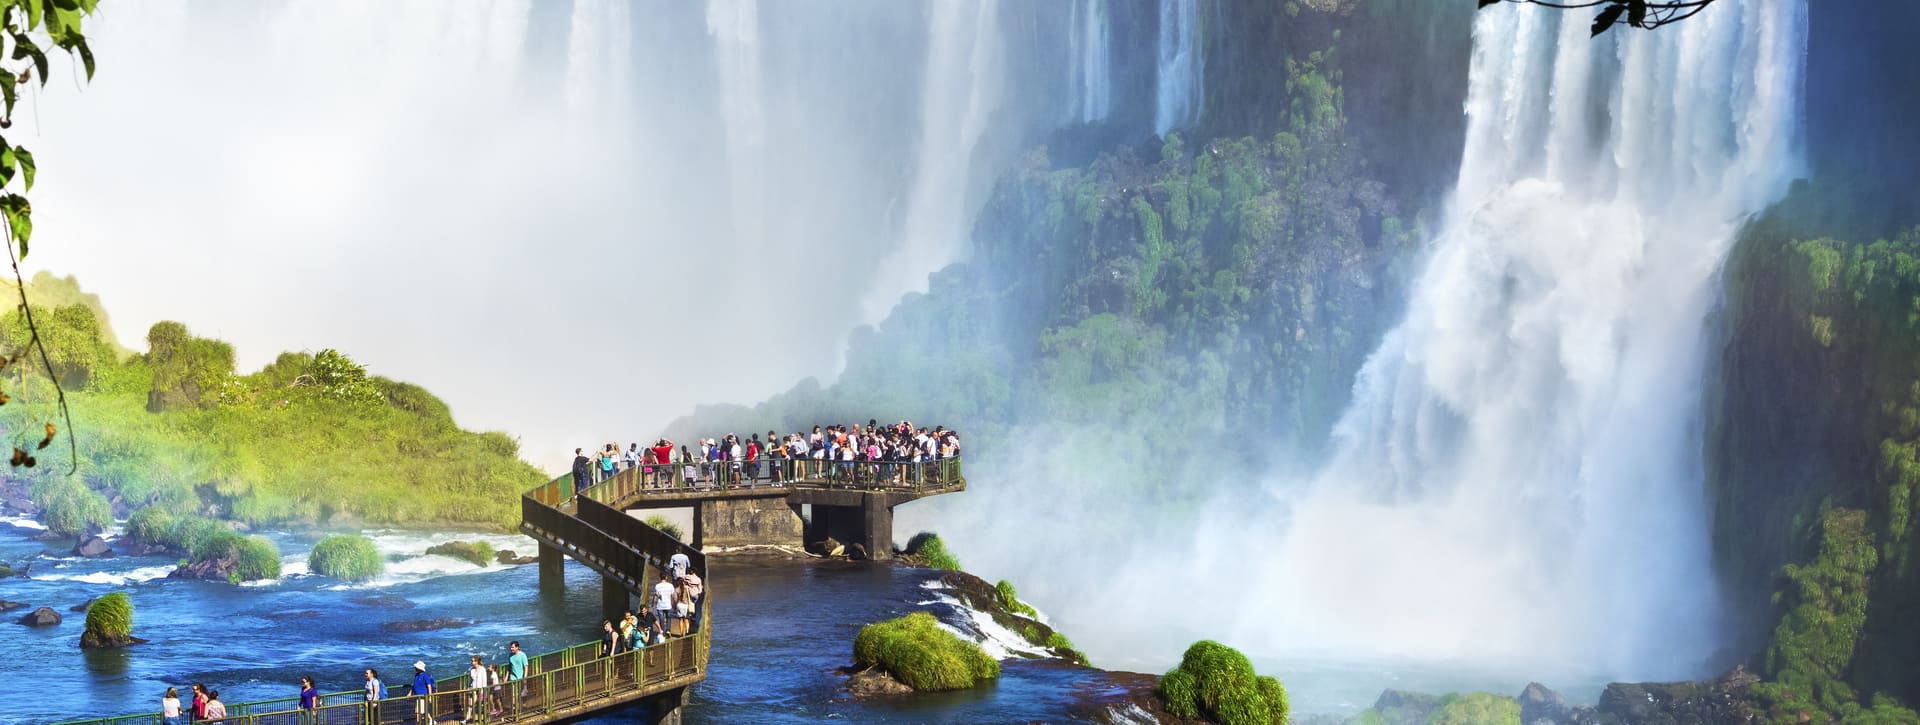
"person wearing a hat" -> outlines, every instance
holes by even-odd
[[[434,678],[427,672],[427,668],[423,661],[416,661],[413,665],[415,672],[412,688],[412,694],[417,698],[415,702],[416,721],[420,723],[429,723],[432,719],[429,713],[429,698],[435,691],[436,684]]]

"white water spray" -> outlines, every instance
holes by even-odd
[[[1162,0],[1160,4],[1157,55],[1156,97],[1154,131],[1162,135],[1195,117],[1202,94],[1202,61],[1198,43],[1198,0]]]
[[[1797,169],[1797,107],[1806,17],[1801,0],[1730,3],[1658,32],[1623,31],[1590,41],[1584,17],[1534,9],[1483,11],[1475,26],[1465,159],[1443,230],[1413,291],[1407,317],[1364,366],[1352,406],[1336,429],[1336,457],[1292,509],[1265,578],[1305,594],[1269,600],[1273,609],[1239,620],[1245,634],[1272,648],[1538,665],[1571,662],[1624,678],[1694,677],[1719,642],[1702,481],[1699,407],[1705,322],[1720,265],[1741,220],[1779,196]]]
[[[916,169],[908,201],[902,243],[886,259],[862,305],[867,322],[879,322],[907,292],[925,290],[927,274],[959,258],[971,231],[973,180],[971,173],[973,155],[1002,96],[1004,56],[997,24],[998,3],[994,0],[971,3],[944,2],[933,5],[921,113]]]
[[[726,148],[730,195],[729,200],[736,213],[730,216],[739,237],[756,240],[764,236],[764,219],[766,121],[759,101],[763,94],[760,69],[758,6],[753,3],[728,0],[710,0],[706,13],[707,30],[714,40],[716,57],[720,75],[719,88],[727,141]]]
[[[1075,0],[1069,21],[1072,76],[1070,86],[1076,93],[1073,118],[1083,124],[1105,120],[1111,111],[1111,52],[1107,0]]]

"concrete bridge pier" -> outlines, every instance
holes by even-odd
[[[602,610],[605,619],[614,623],[617,629],[625,613],[632,610],[632,606],[630,594],[624,584],[618,580],[602,576]],[[596,626],[596,636],[598,636],[598,631]]]
[[[564,589],[564,568],[565,556],[560,550],[547,544],[541,543],[538,547],[538,574],[539,586],[543,589]]]
[[[830,538],[849,546],[859,544],[871,560],[887,560],[892,558],[892,533],[894,498],[886,492],[822,491],[811,494],[812,518],[805,537],[808,542],[818,542]]]
[[[682,725],[682,717],[683,707],[687,699],[686,687],[681,687],[644,698],[640,710],[640,722],[650,725]]]

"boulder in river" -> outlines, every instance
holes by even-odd
[[[91,598],[80,604],[70,608],[68,612],[79,613],[83,613],[99,598]]]
[[[229,556],[196,561],[177,568],[169,574],[167,578],[190,579],[213,581],[230,581],[237,573],[239,560],[235,557]]]
[[[533,563],[537,560],[537,557],[531,556],[520,556],[515,550],[509,549],[501,549],[495,553],[495,561],[502,565],[521,565]]]
[[[0,600],[0,612],[7,612],[31,606],[29,604],[21,602],[10,601],[4,600]]]
[[[79,540],[71,553],[75,556],[94,558],[104,558],[113,556],[112,547],[98,535],[88,535]]]
[[[409,633],[465,627],[472,625],[474,621],[458,618],[436,618],[438,619],[400,621],[387,623],[384,628],[392,632]]]
[[[19,620],[20,624],[32,627],[58,626],[62,621],[61,615],[49,607],[41,607],[26,615]]]
[[[849,694],[856,698],[863,699],[877,697],[889,697],[913,694],[915,690],[892,676],[883,669],[877,667],[857,670],[848,680],[847,687]]]
[[[425,554],[446,556],[467,561],[477,566],[486,567],[493,561],[494,553],[490,545],[485,542],[454,541],[428,547]]]
[[[366,606],[391,609],[412,609],[416,604],[400,596],[383,594],[354,597],[349,600],[350,602]]]

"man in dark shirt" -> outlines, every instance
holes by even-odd
[[[588,457],[584,456],[582,448],[576,448],[576,456],[573,466],[573,476],[574,494],[585,488],[589,485],[592,465]]]

